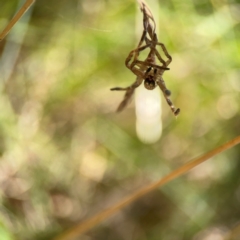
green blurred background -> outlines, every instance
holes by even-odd
[[[135,112],[133,103],[119,115],[114,112],[122,98],[124,92],[110,92],[110,87],[127,86],[135,80],[134,75],[125,67],[124,62],[129,52],[135,48],[140,37],[136,33],[136,16],[140,14],[136,2],[132,0],[71,0],[41,0],[36,2],[0,45],[0,155],[0,240],[21,239],[32,240],[51,239],[80,221],[110,206],[140,187],[160,178],[183,164],[240,134],[240,42],[240,0],[188,0],[148,1],[150,8],[158,13],[159,38],[166,46],[173,59],[170,68],[163,77],[172,93],[172,99],[177,107],[181,107],[181,115],[176,119],[163,99],[163,133],[160,141],[153,145],[145,145],[138,140],[135,133]],[[184,176],[155,191],[134,203],[79,238],[85,240],[214,240],[222,240],[240,221],[240,148],[237,146],[197,167]],[[4,28],[16,11],[26,1],[4,0],[0,4],[0,32]]]

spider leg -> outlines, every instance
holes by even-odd
[[[169,65],[169,63],[164,60],[161,56],[159,52],[155,49],[154,48],[154,52],[158,59],[163,65],[165,67]]]
[[[155,25],[155,23],[153,17],[147,14],[144,3],[142,8],[143,14],[143,24],[144,30],[137,48],[131,51],[125,61],[125,63],[126,67],[130,69],[133,73],[137,75],[133,70],[135,65],[136,65],[137,59],[139,55],[139,53],[149,47],[151,48],[149,55],[153,55],[154,52],[156,47],[156,44],[153,45],[152,41],[148,39],[147,34],[148,33],[151,38],[152,38],[157,35],[153,32],[155,32],[155,28],[154,29],[149,21],[150,18],[153,22],[155,27]],[[145,45],[141,47],[140,47],[143,43],[145,39],[146,45]],[[164,61],[163,60],[161,61],[164,66],[166,65]],[[139,72],[137,69],[135,70]],[[130,64],[131,59],[132,61]]]
[[[131,89],[135,89],[136,88],[142,83],[143,79],[142,77],[137,77],[136,81],[131,85],[127,87],[123,88],[119,87],[112,88],[109,90],[114,91],[120,91],[118,90],[123,91]]]
[[[154,68],[156,68],[162,70],[169,70],[171,69],[164,66],[159,66],[155,64],[148,62],[137,60],[136,59],[135,65],[140,66],[137,64],[145,65],[146,66],[150,66]]]
[[[142,5],[141,9],[143,13],[143,24],[145,31],[146,29],[151,38],[153,38],[153,33],[155,32],[156,24],[152,14],[149,8],[143,3],[142,4]],[[152,25],[150,21],[150,19],[153,23],[154,27]]]
[[[161,76],[160,80],[158,80],[156,81],[158,85],[164,94],[165,95],[168,97],[171,95],[171,91],[167,89],[167,88],[163,79],[162,78]],[[157,69],[155,69],[154,72],[155,76],[157,73]]]
[[[147,32],[148,31],[144,30],[139,43],[137,48],[139,48],[143,43],[145,39]]]
[[[172,60],[172,58],[168,52],[164,44],[160,42],[158,42],[156,32],[154,35],[154,38],[156,42],[155,44],[161,46],[162,49],[164,53],[168,59],[166,62],[167,67],[171,62]],[[158,56],[157,53],[155,54]],[[159,60],[161,61],[160,58]],[[157,50],[155,51],[157,52]],[[160,57],[160,54],[159,55]]]
[[[130,69],[131,71],[132,69],[136,63],[138,55],[140,54],[138,53],[144,50],[151,45],[149,44],[148,44],[143,46],[139,48],[137,48],[135,49],[130,52],[128,57],[126,58],[125,63],[126,67]],[[134,58],[132,62],[133,63],[129,63],[132,59],[134,54],[135,54]]]
[[[143,32],[142,36],[138,45],[138,48],[142,45],[147,35],[147,33],[149,34],[150,38],[153,38],[153,35],[155,31],[155,21],[153,17],[151,12],[143,2],[141,5],[141,9],[143,13]],[[154,26],[154,29],[150,21],[151,20],[153,22]]]
[[[152,45],[150,46],[151,50],[151,51],[148,56],[150,58],[152,58],[153,54],[155,54],[160,62],[162,63],[163,67],[167,67],[165,66],[169,65],[170,61],[169,63],[164,60],[161,56],[159,52],[157,51],[156,46],[158,42],[156,34],[154,34],[154,38],[155,39],[151,40],[146,37],[145,40],[147,44]]]
[[[145,11],[144,10],[143,19],[143,27],[144,29],[140,40],[136,49],[136,50],[138,49],[138,51],[136,51],[136,52],[134,59],[136,59],[137,58],[139,54],[139,50],[143,43],[147,35],[148,32],[150,36],[149,29],[150,28],[152,27],[148,25],[151,25]],[[152,32],[151,35],[152,37]]]
[[[175,116],[176,116],[180,113],[180,109],[178,108],[176,109],[169,97],[171,94],[171,93],[166,87],[164,82],[162,78],[161,77],[160,81],[157,81],[158,86],[159,86],[162,91],[165,98],[167,102]]]
[[[144,4],[143,13],[143,27],[144,29],[142,35],[135,52],[136,53],[134,57],[134,59],[138,59],[137,58],[139,55],[140,50],[141,52],[140,48],[142,45],[147,36],[147,32],[152,39],[153,35],[154,31],[153,31],[151,23],[149,22],[149,18],[153,19],[146,13],[145,6]],[[154,21],[154,20],[155,19],[151,20]]]
[[[117,112],[120,112],[121,111],[126,107],[130,100],[135,90],[135,88],[136,88],[142,83],[143,79],[142,77],[137,77],[136,81],[130,86],[125,88],[115,87],[116,88],[112,88],[109,90],[116,91],[120,91],[118,90],[122,91],[120,90],[126,91],[125,96],[124,94],[124,98],[120,104],[117,109]]]
[[[171,95],[171,91],[167,89],[164,81],[162,78],[162,76],[160,75],[160,79],[155,81],[157,82],[157,83],[160,88],[165,95],[169,97]],[[160,73],[158,73],[158,69],[156,68],[154,68],[154,73],[155,79],[157,79],[157,75],[162,74]]]
[[[166,65],[168,65],[172,62],[172,58],[169,54],[164,44],[159,42],[156,44],[159,45],[162,47],[163,51],[168,59],[166,62]]]

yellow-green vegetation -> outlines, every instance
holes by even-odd
[[[182,111],[176,120],[167,104],[163,100],[163,132],[160,141],[153,145],[145,145],[138,140],[135,133],[135,112],[133,103],[119,115],[115,111],[123,96],[123,92],[110,92],[111,87],[126,86],[135,81],[135,76],[125,67],[124,62],[130,51],[136,47],[140,37],[136,33],[138,10],[135,0],[87,0],[71,1],[57,0],[47,1],[37,1],[0,44],[0,209],[0,239],[7,240],[21,239],[38,240],[52,239],[80,221],[112,205],[128,194],[165,175],[195,157],[216,147],[240,134],[240,6],[237,0],[228,1],[220,0],[171,0],[151,1],[150,8],[159,14],[157,23],[160,41],[164,43],[173,59],[163,77],[172,94],[172,100]],[[127,239],[146,240],[196,240],[223,239],[240,220],[240,150],[239,146],[209,160],[188,173],[137,201],[79,238],[85,240],[123,240]],[[12,0],[0,2],[0,31],[4,28],[23,1]]]

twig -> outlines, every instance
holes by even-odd
[[[209,159],[214,156],[222,152],[231,148],[240,143],[240,135],[232,140],[198,158],[194,159],[188,163],[173,171],[169,174],[158,181],[152,183],[146,186],[132,194],[113,206],[78,224],[67,231],[54,240],[68,240],[73,239],[90,229],[104,220],[108,218],[118,211],[125,207],[152,191],[159,187],[160,187],[169,182],[184,174],[193,168]]]
[[[35,1],[36,0],[26,0],[25,4],[24,4],[12,19],[5,28],[0,35],[0,41],[2,41],[6,36],[12,28],[16,23],[31,6]]]

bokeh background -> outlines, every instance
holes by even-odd
[[[145,145],[138,140],[135,133],[135,112],[133,103],[119,115],[115,111],[124,93],[108,91],[113,86],[127,86],[136,79],[124,65],[125,58],[138,43],[136,16],[140,14],[137,4],[134,0],[70,0],[41,0],[36,2],[0,45],[0,179],[0,240],[22,239],[31,240],[52,239],[82,220],[116,203],[123,197],[161,177],[192,159],[216,147],[240,134],[240,0],[189,0],[147,1],[153,10],[158,13],[159,38],[166,46],[173,58],[170,69],[164,76],[167,86],[172,92],[172,99],[177,107],[181,108],[181,115],[176,119],[163,99],[163,133],[160,141],[152,145]],[[240,221],[240,148],[237,146],[197,167],[186,175],[147,195],[78,238],[85,240],[160,240],[223,240]],[[19,7],[25,1],[5,0],[0,2],[0,31],[4,28]]]

